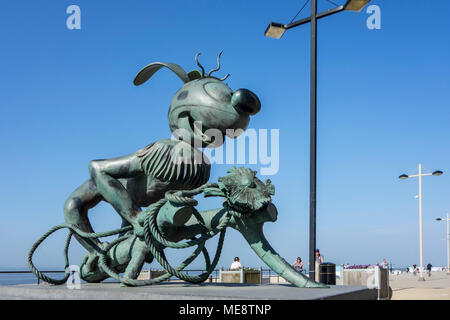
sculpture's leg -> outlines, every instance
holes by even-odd
[[[140,273],[145,262],[150,262],[153,258],[151,254],[149,253],[147,245],[143,241],[136,237],[133,240],[131,245],[128,250],[130,251],[131,259],[128,264],[125,270],[124,274],[124,278],[133,279],[137,279]],[[120,256],[120,253],[117,254]]]
[[[84,183],[70,195],[65,204],[64,209],[64,214],[66,222],[78,226],[82,231],[89,232],[94,232],[92,227],[88,218],[88,210],[97,205],[103,199],[92,180],[88,180]],[[85,249],[92,253],[96,252],[95,251],[91,243],[75,234],[76,238]],[[101,242],[97,239],[91,239],[95,244],[99,245]]]
[[[122,221],[121,228],[123,228],[131,225],[126,219],[122,218]],[[119,234],[119,238],[120,237],[126,234],[130,234],[134,232],[131,230],[127,232],[123,232]]]
[[[273,270],[290,283],[298,287],[309,287],[322,288],[327,286],[316,282],[295,271],[271,246],[264,236],[263,229],[263,223],[270,221],[275,222],[277,217],[277,212],[276,208],[273,204],[269,204],[265,209],[250,215],[241,217],[233,216],[229,222],[229,226],[239,231],[244,237],[258,256]],[[194,216],[182,227],[174,227],[172,231],[166,226],[166,234],[170,235],[167,240],[174,241],[179,241],[182,239],[188,239],[202,232],[205,228],[210,231],[217,227],[221,219],[227,212],[225,209],[206,210],[200,213],[205,223],[199,224]]]

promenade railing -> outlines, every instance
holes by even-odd
[[[17,283],[14,284],[28,284],[35,283],[40,284],[42,281],[34,275],[31,271],[27,270],[5,270],[0,272],[0,285],[2,285],[2,282],[7,280],[2,277],[4,275],[31,275],[32,277],[29,282],[23,282],[28,280],[27,277],[17,278],[15,279]],[[283,281],[279,275],[270,269],[262,269],[262,278],[269,278],[269,283],[271,283],[270,278],[276,278],[273,282],[277,283]],[[205,282],[218,282],[220,273],[220,269],[215,269],[208,280]],[[42,273],[47,274],[63,274],[66,272],[63,270],[43,270]],[[205,271],[201,269],[188,269],[182,271],[188,274],[196,273],[199,274]],[[175,277],[171,277],[168,281],[179,280]],[[106,279],[110,281],[114,281],[116,280],[110,279]],[[141,271],[146,271],[149,269],[144,269]]]

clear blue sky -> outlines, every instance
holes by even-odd
[[[143,87],[133,87],[132,80],[140,68],[153,61],[176,62],[188,70],[195,69],[194,54],[202,52],[201,61],[208,69],[213,68],[218,51],[224,49],[222,74],[232,73],[227,83],[234,89],[247,87],[259,95],[263,109],[249,123],[252,128],[280,129],[280,172],[271,178],[276,188],[274,202],[279,210],[279,221],[265,226],[266,236],[282,256],[291,262],[299,255],[306,261],[308,256],[309,192],[309,24],[289,31],[281,40],[264,38],[263,33],[269,21],[289,22],[304,1],[208,1],[204,0],[132,1],[75,0],[69,1],[2,1],[0,10],[0,137],[1,155],[0,206],[0,269],[26,268],[26,253],[34,241],[50,227],[63,221],[63,205],[68,195],[88,177],[87,165],[90,160],[128,154],[156,140],[171,136],[166,119],[169,102],[181,83],[172,73],[163,70]],[[337,263],[363,264],[380,262],[384,257],[399,267],[418,263],[418,221],[417,180],[397,180],[400,173],[414,174],[420,161],[427,171],[442,169],[444,176],[424,178],[424,264],[445,265],[445,224],[433,221],[450,209],[450,41],[450,3],[446,1],[373,1],[381,8],[382,30],[369,30],[365,25],[369,14],[345,12],[319,21],[318,88],[318,166],[317,243],[327,260]],[[219,265],[228,266],[237,254],[245,266],[260,266],[260,261],[237,232],[229,230]],[[62,252],[64,235],[63,231],[49,240],[35,259],[40,267],[63,267]],[[92,211],[91,218],[97,231],[116,228],[121,221],[106,203]],[[82,16],[82,30],[67,30],[65,9],[71,4],[79,4]],[[211,182],[225,174],[228,165],[217,165],[212,168]],[[75,244],[71,256],[77,264],[84,252]],[[174,263],[190,253],[186,252],[169,254]],[[201,209],[217,206],[218,202],[201,200]],[[319,8],[327,9],[332,6],[322,0]],[[208,247],[214,255],[216,239]],[[201,268],[202,260],[193,265]]]

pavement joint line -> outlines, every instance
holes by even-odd
[[[409,289],[414,289],[414,287],[405,287],[407,288],[403,288],[391,289],[395,292]]]

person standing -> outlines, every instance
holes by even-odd
[[[296,271],[300,273],[303,272],[303,263],[300,257],[297,257],[296,261],[292,264],[292,266]]]
[[[320,250],[318,249],[316,249],[315,254],[315,281],[318,282],[320,281],[320,276],[319,272],[320,268],[319,269],[320,265],[324,262],[324,258],[323,255],[320,254]]]

